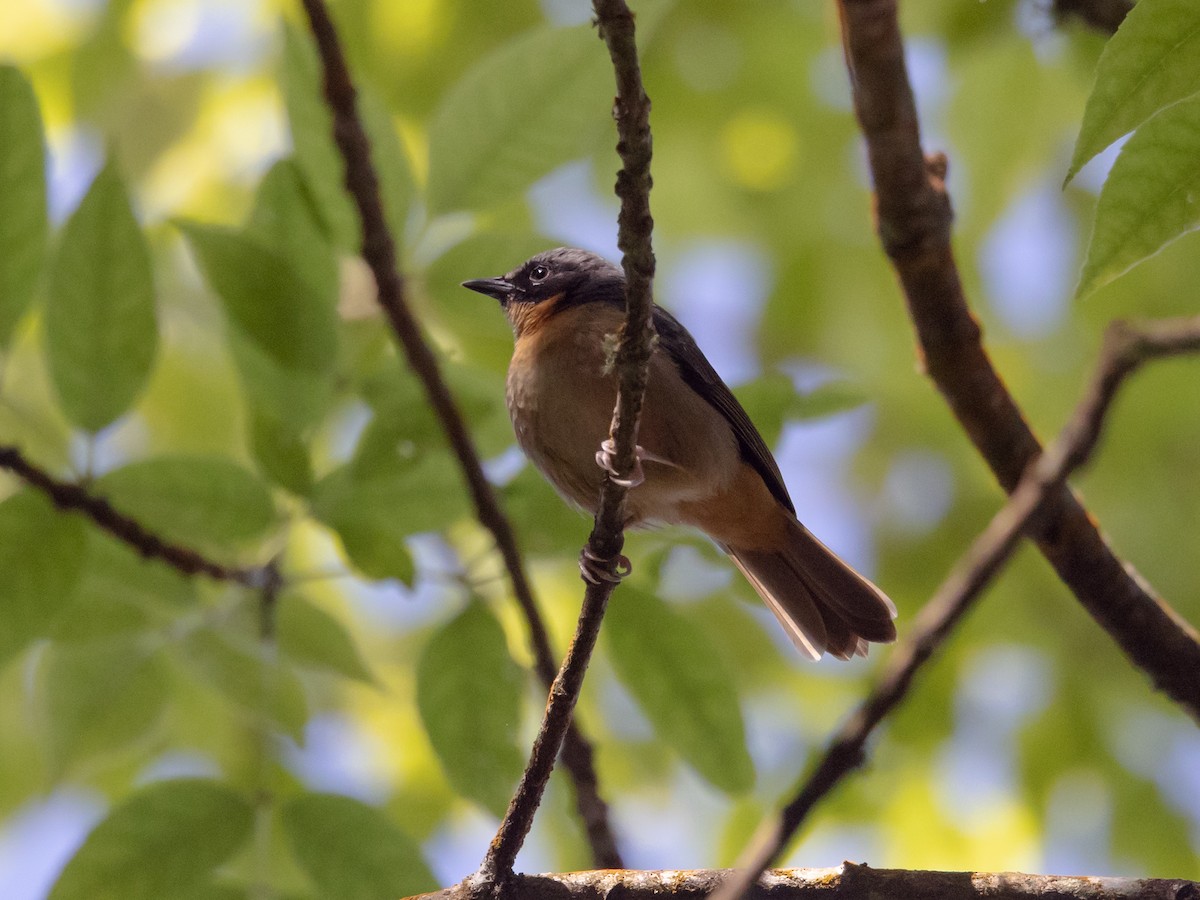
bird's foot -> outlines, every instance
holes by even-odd
[[[613,440],[609,438],[601,442],[601,449],[596,453],[595,458],[597,465],[602,469],[608,472],[614,483],[628,488],[632,488],[642,484],[645,478],[641,460],[648,457],[645,451],[641,446],[635,446],[634,466],[627,477],[618,477],[614,462],[615,448]]]
[[[615,558],[605,559],[597,556],[586,545],[580,554],[579,565],[582,578],[590,584],[597,585],[603,582],[618,583],[632,572],[632,565],[626,556],[619,554]]]

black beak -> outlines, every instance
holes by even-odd
[[[502,277],[470,280],[461,283],[463,287],[489,296],[503,303],[509,298],[514,288],[513,284]]]

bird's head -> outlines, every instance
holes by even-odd
[[[592,252],[571,248],[558,248],[537,254],[504,276],[464,281],[462,286],[494,298],[499,301],[518,336],[546,320],[550,315],[569,307],[591,302],[622,302],[624,294],[624,275],[619,267]]]

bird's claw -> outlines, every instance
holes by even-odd
[[[601,448],[595,455],[596,462],[599,467],[609,473],[613,483],[628,488],[636,487],[644,482],[645,477],[641,462],[646,452],[641,446],[635,446],[634,465],[627,477],[619,477],[615,467],[615,445],[612,439],[608,438],[601,443]]]
[[[598,556],[585,546],[580,555],[579,566],[582,578],[590,584],[597,585],[603,582],[618,583],[632,572],[632,565],[626,556],[619,554],[613,558],[605,559]]]

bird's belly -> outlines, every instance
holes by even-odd
[[[576,331],[572,339],[556,343],[518,341],[507,381],[507,401],[519,446],[564,498],[594,514],[604,473],[594,459],[602,441],[608,436],[617,390],[616,375],[606,371],[602,336]],[[657,352],[651,365],[638,441],[648,456],[643,461],[644,482],[630,491],[627,502],[629,524],[648,522],[689,523],[688,506],[723,492],[740,466],[736,441],[725,419],[683,382],[672,362]]]
[[[553,365],[554,359],[542,359],[536,364],[514,366],[510,369],[507,386],[508,406],[518,444],[529,459],[565,499],[593,513],[604,473],[595,462],[595,454],[608,432],[616,390],[615,382],[598,371],[586,371],[579,365],[570,369]]]

